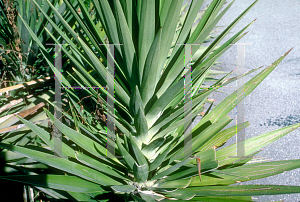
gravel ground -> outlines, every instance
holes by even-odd
[[[268,77],[244,100],[245,116],[245,120],[252,124],[245,129],[246,139],[254,136],[300,122],[300,93],[299,89],[300,83],[300,67],[297,65],[300,60],[300,35],[299,37],[300,27],[298,24],[300,17],[300,2],[292,0],[260,0],[233,29],[231,34],[222,41],[224,42],[256,18],[258,18],[248,29],[249,33],[237,43],[251,43],[252,45],[245,45],[245,72],[261,66],[266,67],[276,60],[286,52],[293,47],[293,49]],[[299,145],[300,135],[300,130],[298,129],[265,148],[259,155],[271,160],[300,159],[300,149]],[[300,186],[300,168],[274,176],[242,184],[269,184],[292,185]],[[219,23],[218,26],[227,26],[243,11],[254,1],[237,0]],[[237,45],[234,45],[218,60],[224,62],[219,66],[225,71],[236,70]],[[293,194],[289,195],[265,196],[253,197],[257,201],[300,201],[300,194]],[[216,104],[237,88],[233,82],[231,87],[221,88],[225,93],[215,93],[212,98],[217,99]],[[229,126],[235,125],[236,111],[234,110],[228,115],[234,119]],[[245,82],[257,74],[257,72],[245,77]],[[233,143],[237,140],[235,138],[228,141],[225,146]]]

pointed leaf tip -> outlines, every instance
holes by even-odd
[[[286,56],[288,53],[289,55],[289,52],[295,47],[293,47],[283,55]]]

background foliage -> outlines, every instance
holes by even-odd
[[[299,160],[291,160],[259,163],[251,161],[250,157],[258,153],[260,149],[299,127],[300,125],[296,124],[246,140],[245,146],[247,158],[236,159],[229,156],[236,156],[236,144],[223,148],[217,149],[237,132],[247,126],[248,122],[223,130],[232,120],[227,114],[265,78],[284,58],[288,52],[258,74],[245,84],[243,93],[233,93],[215,107],[204,110],[204,104],[210,102],[207,97],[220,87],[235,81],[236,77],[228,78],[232,73],[227,73],[220,79],[211,78],[212,75],[224,72],[210,70],[224,52],[245,35],[244,31],[254,22],[246,26],[223,44],[219,45],[221,41],[239,21],[257,2],[256,0],[222,32],[212,39],[211,34],[218,22],[229,9],[233,1],[222,10],[225,0],[213,0],[205,10],[198,13],[204,1],[192,1],[191,5],[182,5],[182,0],[110,1],[36,1],[31,1],[17,1],[16,8],[19,12],[16,22],[9,16],[15,6],[2,1],[1,33],[5,68],[0,72],[6,82],[9,74],[13,80],[3,84],[0,128],[3,165],[2,179],[25,183],[23,194],[26,200],[38,200],[37,193],[41,199],[50,198],[78,201],[106,201],[110,200],[141,201],[169,200],[173,198],[181,200],[208,201],[250,201],[252,195],[295,193],[299,192],[299,187],[293,186],[258,185],[228,186],[241,181],[248,181],[273,175],[299,167]],[[111,110],[106,99],[108,87],[104,88],[107,78],[109,51],[108,43],[123,45],[115,46],[115,111]],[[106,145],[113,144],[114,139],[107,137],[108,128],[105,121],[115,112],[116,155],[124,158],[98,158],[107,155]],[[196,44],[201,45],[192,47],[192,57],[190,63],[192,67],[193,87],[183,87],[186,82],[184,76],[187,66],[182,68],[187,59],[184,55],[185,47],[177,44]],[[54,99],[53,78],[54,74],[62,83],[62,117],[56,117],[53,113],[55,105]],[[54,48],[45,44],[69,44],[63,47],[63,65],[61,73],[56,70],[54,60]],[[55,140],[54,135],[59,132],[63,134],[62,155],[69,158],[54,158]],[[199,113],[204,118],[188,133],[187,128]],[[192,156],[184,156],[187,134],[194,146],[189,148]],[[187,111],[184,107],[192,102],[192,108]],[[16,52],[5,49],[12,45]],[[201,44],[213,40],[208,47]],[[45,72],[38,77],[35,71]],[[71,86],[79,86],[84,89],[69,88]],[[209,81],[214,83],[210,86],[204,86]],[[188,91],[188,97],[193,99],[184,99]],[[191,117],[186,123],[186,116]],[[246,73],[250,74],[258,68]],[[37,54],[31,55],[31,50]]]

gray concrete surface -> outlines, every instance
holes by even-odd
[[[230,35],[223,40],[224,42],[253,20],[259,18],[248,29],[249,33],[238,43],[251,43],[254,45],[247,45],[245,49],[245,72],[261,66],[267,67],[291,48],[295,47],[289,54],[267,78],[246,98],[244,103],[245,109],[245,120],[250,122],[251,125],[246,128],[246,139],[270,131],[300,122],[300,67],[299,63],[300,59],[300,27],[298,23],[300,19],[300,1],[294,0],[260,0],[236,26]],[[300,159],[300,149],[299,145],[300,135],[300,130],[298,129],[265,148],[258,156],[266,157],[268,159],[275,160]],[[241,184],[269,184],[292,185],[300,186],[300,168],[274,176]],[[254,1],[236,0],[234,4],[220,22],[218,26],[227,26],[243,11]],[[237,47],[233,45],[219,60],[223,62],[220,66],[225,71],[236,70],[236,63]],[[253,199],[257,201],[300,201],[300,194],[289,194],[287,195],[265,196],[254,197]],[[218,103],[229,94],[223,93],[214,93],[213,97]],[[234,109],[229,115],[233,120],[230,126],[235,125],[236,113]],[[234,82],[231,88],[223,88],[220,90],[230,93],[234,91]],[[257,74],[257,72],[245,77],[245,82]],[[225,144],[230,145],[236,141],[235,137]]]

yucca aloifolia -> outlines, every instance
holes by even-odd
[[[92,1],[92,12],[88,12],[83,3],[64,0],[67,15],[63,18],[50,1],[46,0],[59,22],[55,24],[51,17],[40,8],[39,4],[32,0],[54,29],[53,33],[46,30],[56,44],[69,44],[62,47],[63,52],[72,62],[72,66],[65,67],[62,75],[55,69],[54,62],[43,45],[23,20],[31,35],[39,46],[53,71],[64,87],[64,92],[70,104],[62,112],[65,119],[73,121],[69,126],[64,119],[58,119],[46,108],[45,112],[57,130],[63,134],[62,145],[62,156],[69,158],[56,158],[47,151],[56,151],[55,138],[50,139],[50,133],[41,127],[21,118],[22,122],[43,140],[44,150],[1,143],[2,147],[54,168],[61,172],[50,170],[48,174],[12,176],[4,176],[0,178],[18,181],[37,187],[44,187],[52,197],[74,199],[78,201],[120,200],[113,197],[120,197],[125,201],[187,200],[196,201],[251,201],[251,195],[294,193],[300,191],[300,186],[250,185],[228,186],[237,182],[253,180],[273,175],[300,167],[300,160],[278,161],[249,164],[251,157],[258,153],[260,149],[299,127],[300,123],[245,140],[245,158],[230,158],[237,155],[236,144],[215,151],[217,147],[236,134],[236,126],[224,129],[232,120],[227,114],[265,78],[283,60],[287,53],[255,76],[243,86],[244,92],[230,95],[215,107],[207,111],[199,123],[189,133],[188,128],[197,115],[201,113],[209,95],[216,90],[217,86],[224,86],[234,81],[237,77],[229,78],[230,73],[215,82],[211,87],[199,92],[199,87],[203,86],[215,62],[224,52],[245,35],[244,31],[254,22],[251,22],[222,45],[218,46],[221,41],[239,21],[257,2],[256,0],[244,11],[207,47],[192,44],[203,44],[219,21],[232,5],[233,1],[221,11],[226,0],[213,0],[202,15],[198,15],[204,0],[193,0],[184,14],[183,0],[109,0]],[[192,86],[184,77],[189,69],[192,64]],[[106,122],[114,116],[115,128],[106,127]],[[191,62],[185,55],[186,46],[191,46]],[[100,88],[110,82],[114,80],[114,95],[107,92],[113,90],[109,85],[105,88]],[[112,61],[115,65],[115,75],[108,73]],[[247,121],[237,126],[238,131],[249,125]],[[81,90],[67,88],[71,86],[82,86]],[[116,138],[107,137],[107,133],[114,133]],[[114,109],[108,103],[113,100]],[[82,104],[87,96],[91,99]],[[112,146],[114,150],[105,149]],[[65,112],[70,109],[71,115]],[[246,73],[250,74],[258,68]],[[195,21],[199,22],[193,27]]]

